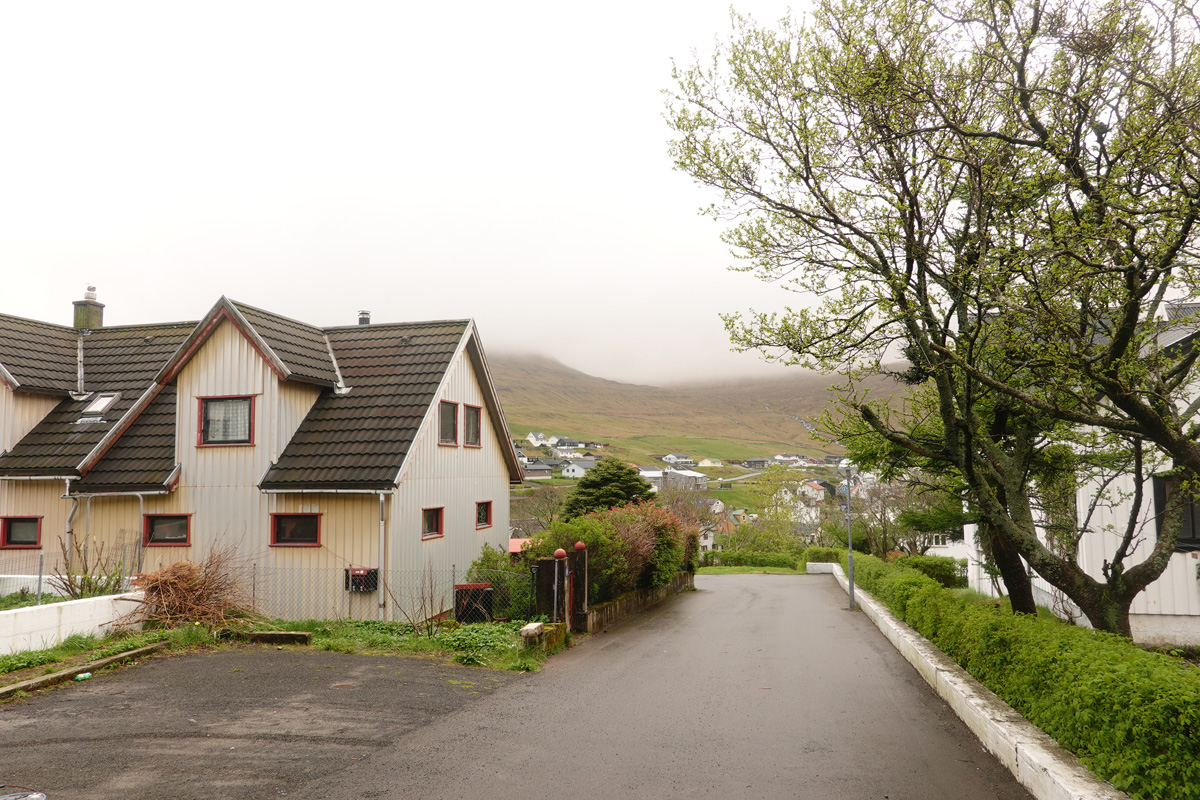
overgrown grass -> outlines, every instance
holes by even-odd
[[[446,658],[462,665],[525,671],[536,671],[546,656],[539,651],[531,651],[521,647],[519,633],[524,622],[482,623],[463,625],[448,624],[432,636],[420,635],[410,623],[367,620],[324,620],[284,621],[276,620],[274,626],[284,629],[312,632],[315,647],[335,652],[352,653],[388,653]]]
[[[737,566],[717,566],[701,567],[697,569],[696,574],[703,575],[746,574],[786,574],[791,575],[804,574],[806,571],[802,563],[799,570],[785,568],[771,567]]]

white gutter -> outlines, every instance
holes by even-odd
[[[64,480],[68,482],[72,480],[76,480],[78,476],[70,475],[34,475],[32,476],[0,476],[0,480],[21,481],[29,481]]]
[[[259,489],[263,494],[306,494],[317,493],[340,494],[363,494],[368,495],[377,494],[379,495],[390,494],[394,492],[394,488],[382,489],[340,489],[312,488],[290,489]]]
[[[79,500],[71,497],[73,503],[72,508],[67,518],[65,525],[65,530],[67,554],[67,569],[70,570],[71,566],[70,562],[72,552],[73,530],[73,519],[79,508]],[[70,498],[70,486],[72,478],[64,478],[66,497]]]
[[[386,562],[385,555],[386,524],[384,494],[380,492],[379,497],[379,557],[377,585],[378,595],[378,607],[380,611],[380,621],[386,620],[386,605],[384,579],[386,574],[385,567]]]

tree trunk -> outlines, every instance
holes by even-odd
[[[978,529],[981,535],[989,537],[992,558],[1001,574],[1002,580],[1009,595],[1013,613],[1036,615],[1037,610],[1032,591],[1032,583],[1024,563],[1011,541],[989,524],[981,521]]]
[[[1115,598],[1107,586],[1098,586],[1094,592],[1085,592],[1082,597],[1073,598],[1091,624],[1093,628],[1126,637],[1132,638],[1130,619],[1130,610],[1132,598],[1123,601]]]

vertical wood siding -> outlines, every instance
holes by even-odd
[[[45,395],[12,391],[8,386],[0,383],[0,452],[9,450],[40,422],[64,398]]]
[[[410,582],[428,567],[441,576],[452,572],[460,582],[472,562],[478,557],[484,543],[507,549],[509,534],[509,476],[502,450],[508,431],[496,431],[486,410],[481,416],[481,448],[438,445],[437,415],[427,417],[410,454],[396,499],[390,506],[389,540],[390,544],[389,564],[393,572],[407,577]],[[442,400],[459,403],[461,441],[463,404],[484,406],[479,380],[465,355],[460,353],[450,367],[436,403]],[[444,537],[422,541],[421,536],[422,510],[429,507],[444,507]],[[493,523],[491,527],[477,530],[475,526],[476,502],[492,501]]]

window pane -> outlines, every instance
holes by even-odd
[[[439,508],[423,510],[423,519],[422,536],[431,536],[440,535],[442,531],[442,513],[443,509]]]
[[[10,519],[5,522],[5,545],[29,545],[36,546],[38,542],[38,519]]]
[[[468,406],[464,408],[464,443],[467,445],[479,445],[481,442],[481,409]]]
[[[457,403],[442,402],[440,405],[440,416],[439,441],[443,443],[457,443]]]
[[[274,544],[318,544],[318,515],[275,515],[274,520]]]
[[[187,544],[188,539],[188,516],[157,516],[149,518],[148,533],[148,542],[155,543]]]
[[[486,526],[491,524],[491,502],[481,502],[477,504],[477,519],[476,523],[478,527]]]
[[[208,443],[250,443],[251,405],[251,397],[242,398],[213,399],[203,400],[204,416],[204,431],[203,442]]]

